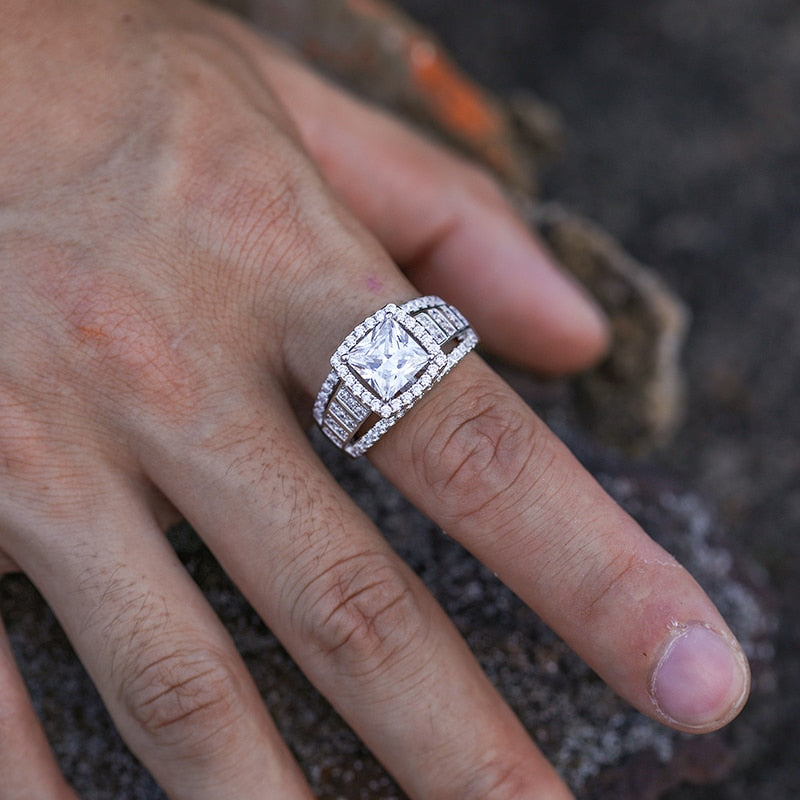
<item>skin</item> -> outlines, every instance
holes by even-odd
[[[172,798],[309,798],[310,793],[226,633],[164,539],[163,530],[181,515],[189,520],[287,649],[413,798],[563,800],[571,795],[490,684],[440,608],[320,464],[305,438],[310,404],[328,370],[329,354],[354,326],[380,306],[434,291],[461,307],[491,350],[540,372],[565,373],[595,362],[608,346],[604,319],[523,228],[489,178],[392,120],[335,89],[232,18],[194,3],[139,0],[6,0],[0,9],[0,176],[0,572],[25,571],[52,606],[128,743]],[[692,578],[613,503],[535,416],[473,353],[372,449],[370,458],[407,496],[495,571],[566,639],[610,685],[645,713],[686,730],[709,731],[731,720],[746,699],[746,678],[722,692],[698,723],[674,720],[658,706],[653,671],[691,622],[718,634],[744,664],[725,622]],[[6,798],[74,798],[54,762],[0,629],[0,774]]]

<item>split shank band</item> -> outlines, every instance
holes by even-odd
[[[331,358],[331,371],[321,388],[314,407],[314,418],[327,437],[337,446],[353,457],[360,456],[377,441],[426,393],[477,345],[478,338],[463,315],[453,306],[436,296],[427,296],[414,299],[400,306],[389,304],[368,317],[349,334]]]

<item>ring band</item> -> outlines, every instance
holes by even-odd
[[[453,306],[436,296],[427,296],[414,299],[400,306],[389,304],[368,317],[347,336],[331,358],[331,371],[320,389],[314,408],[314,418],[327,437],[338,447],[353,457],[360,456],[377,441],[426,393],[477,345],[478,338],[463,315]]]

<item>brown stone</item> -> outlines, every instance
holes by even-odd
[[[682,419],[685,402],[685,383],[680,357],[689,321],[689,310],[653,270],[636,261],[598,226],[556,205],[531,205],[530,219],[561,263],[583,283],[605,311],[611,323],[612,343],[610,353],[600,366],[575,379],[584,424],[604,441],[637,455],[668,443]]]

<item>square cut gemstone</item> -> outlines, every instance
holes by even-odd
[[[390,316],[376,325],[347,353],[347,364],[376,394],[381,400],[388,401],[413,384],[419,372],[429,364],[431,356],[408,332],[402,325]]]

